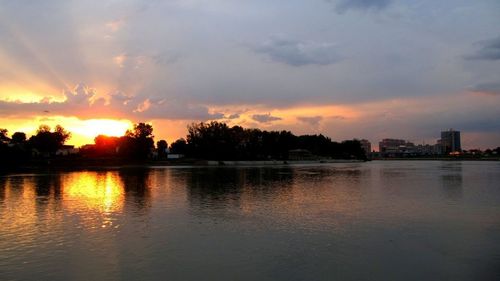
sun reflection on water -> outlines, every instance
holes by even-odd
[[[117,173],[110,172],[102,173],[85,172],[74,175],[68,175],[64,180],[64,184],[63,201],[65,206],[70,212],[80,214],[84,226],[94,228],[118,227],[118,225],[113,225],[115,214],[119,213],[123,210],[124,200],[124,191],[123,184]]]

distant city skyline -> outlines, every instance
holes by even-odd
[[[216,120],[233,125],[266,130],[289,130],[297,134],[323,134],[335,140],[366,139],[375,144],[385,138],[405,139],[415,143],[435,143],[444,129],[453,128],[461,131],[461,145],[463,149],[500,147],[500,2],[495,0],[473,1],[343,0],[291,1],[226,1],[222,0],[156,1],[0,1],[0,128],[7,128],[11,134],[19,130],[32,135],[40,124],[61,125],[73,133],[70,144],[81,145],[92,142],[97,134],[120,135],[135,122],[146,122],[154,125],[156,139],[166,139],[169,143],[187,134],[186,126],[193,122]]]

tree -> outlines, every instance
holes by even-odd
[[[162,159],[166,158],[167,154],[168,144],[165,140],[161,140],[157,142],[157,146],[158,156],[161,160]]]
[[[153,129],[152,125],[144,123],[136,123],[138,124],[134,124],[134,126],[132,130],[127,130],[125,134],[125,136],[126,136],[137,139],[144,138],[142,139],[150,138],[154,138],[153,133]]]
[[[94,140],[95,144],[95,149],[94,153],[98,156],[108,156],[115,155],[119,146],[119,142],[120,138],[111,136],[102,135],[98,135]]]
[[[26,134],[23,132],[15,132],[12,136],[12,142],[18,144],[24,143],[25,142],[27,138],[26,139]]]
[[[246,160],[267,159],[288,159],[288,154],[290,150],[299,149],[304,149],[310,151],[314,156],[350,159],[366,159],[366,156],[360,145],[359,141],[345,141],[341,143],[334,142],[329,138],[322,135],[314,135],[296,136],[289,131],[261,131],[257,129],[245,129],[239,126],[228,127],[225,123],[213,121],[208,123],[204,123],[192,124],[188,126],[187,146],[186,150],[191,157],[197,158],[219,160],[238,160],[242,159]],[[171,151],[175,154],[177,144],[176,142],[171,145]]]
[[[188,147],[187,143],[185,139],[182,138],[177,140],[170,145],[170,152],[174,154],[187,154],[187,147]]]
[[[154,141],[153,128],[150,124],[142,123],[134,124],[133,130],[127,130],[124,136],[120,138],[120,154],[125,157],[137,159],[145,159],[150,156],[151,152],[154,148]]]
[[[67,132],[62,126],[58,125],[55,128],[53,133],[48,125],[40,125],[35,135],[30,138],[29,142],[33,147],[41,152],[44,152],[50,154],[54,154],[58,149],[62,147],[67,140],[71,137],[71,133]]]
[[[188,132],[187,141],[192,149],[195,156],[205,159],[219,160],[226,159],[232,159],[235,155],[234,144],[237,140],[232,136],[230,128],[224,123],[213,121],[209,123],[202,122],[198,124],[192,124],[188,126]]]
[[[0,128],[0,141],[8,141],[9,139],[7,135],[8,131],[9,130]]]

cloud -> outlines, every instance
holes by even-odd
[[[182,57],[183,56],[179,53],[173,52],[161,52],[163,53],[151,56],[152,61],[156,64],[159,65],[167,65],[175,63],[179,61]]]
[[[496,81],[498,82],[480,83],[475,85],[469,88],[472,92],[487,94],[492,95],[500,95],[500,81]]]
[[[257,53],[258,53],[267,55],[271,60],[297,67],[307,65],[327,65],[335,63],[341,59],[337,52],[337,48],[335,44],[322,42],[306,41],[301,41],[292,39],[288,39],[280,36],[274,36],[252,49]]]
[[[282,120],[282,118],[270,115],[270,113],[266,114],[258,114],[252,115],[252,119],[260,123],[267,123],[275,121]]]
[[[125,19],[121,18],[123,19],[118,19],[111,21],[107,22],[105,25],[108,30],[113,33],[117,32],[118,31],[124,26],[126,22]]]
[[[481,47],[477,50],[475,54],[469,55],[465,57],[466,59],[487,60],[500,60],[500,35],[499,37],[487,40],[480,41],[475,44]]]
[[[392,0],[339,0],[335,5],[335,10],[339,13],[343,13],[347,11],[348,10],[381,10],[387,7],[391,4]],[[327,0],[328,2],[332,2],[331,0]]]
[[[201,121],[219,119],[223,118],[224,114],[217,112],[210,112],[207,106],[197,104],[193,104],[178,100],[176,101],[169,101],[165,99],[146,98],[137,96],[129,96],[122,92],[111,93],[108,100],[101,98],[96,98],[96,90],[80,83],[72,90],[64,90],[65,101],[53,101],[49,98],[43,98],[36,102],[4,101],[0,101],[0,117],[32,117],[41,115],[64,116],[73,116],[81,118],[127,118],[136,120],[153,119],[186,120],[197,120]]]
[[[65,90],[64,91],[64,96],[66,97],[66,101],[65,103],[69,105],[75,105],[90,104],[94,102],[95,93],[95,89],[89,87],[83,83],[79,83],[74,89],[73,91]],[[51,103],[49,102],[51,101],[46,99],[47,103]]]
[[[300,116],[296,118],[298,119],[297,120],[301,122],[305,123],[313,127],[318,127],[320,123],[320,121],[324,118],[320,116],[305,117],[307,116]]]
[[[230,116],[228,116],[224,118],[231,119],[238,119],[240,116],[240,114],[236,113],[232,114],[228,115]]]

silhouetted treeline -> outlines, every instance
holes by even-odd
[[[127,130],[124,136],[118,137],[113,137],[102,135],[96,136],[94,145],[86,145],[81,148],[81,154],[88,157],[119,157],[129,159],[135,159],[142,160],[150,158],[154,150],[154,141],[153,128],[151,125],[143,123],[139,123],[134,125],[133,129]],[[158,142],[159,146],[164,149],[162,155],[166,152],[165,148],[168,144],[163,140]]]
[[[297,136],[288,131],[268,131],[257,129],[246,129],[239,126],[230,127],[224,123],[214,121],[207,123],[194,123],[188,126],[188,134],[185,139],[178,139],[169,146],[165,140],[159,140],[155,145],[152,125],[142,123],[137,123],[121,137],[115,137],[100,135],[95,138],[94,144],[84,145],[78,150],[71,146],[64,146],[72,134],[59,125],[52,129],[45,125],[41,125],[35,134],[28,139],[23,132],[15,132],[10,139],[5,129],[0,129],[0,154],[3,158],[17,163],[32,159],[50,159],[61,156],[83,157],[89,159],[100,159],[104,158],[140,160],[153,159],[167,159],[169,154],[181,155],[194,159],[217,160],[304,160],[325,158],[344,159],[366,159],[366,155],[357,140],[336,142],[322,135],[307,135]]]
[[[4,161],[0,163],[5,166],[10,165],[15,165],[37,157],[50,157],[55,155],[56,151],[63,147],[64,143],[70,138],[71,133],[67,131],[61,126],[57,125],[52,131],[48,125],[41,125],[34,135],[27,139],[25,132],[16,132],[9,138],[7,129],[0,129],[0,155]]]
[[[212,160],[262,160],[275,159],[286,160],[290,158],[289,154],[299,150],[307,150],[313,156],[341,159],[366,159],[366,155],[359,142],[355,140],[338,143],[333,141],[329,138],[322,135],[307,135],[297,136],[289,131],[264,131],[257,129],[246,129],[239,126],[230,127],[223,123],[213,121],[209,123],[200,123],[188,125],[188,130],[187,141],[178,140],[175,147],[178,153],[182,153],[194,158],[198,158]]]

